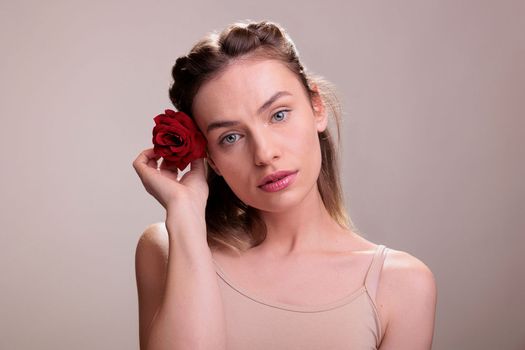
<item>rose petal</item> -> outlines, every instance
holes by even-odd
[[[154,147],[154,151],[163,158],[171,162],[182,171],[192,160],[205,157],[206,153],[207,142],[205,137],[200,131],[193,119],[183,112],[176,112],[167,108],[164,114],[157,115],[154,119],[156,124],[152,131]]]
[[[193,120],[187,115],[185,113],[179,112],[176,117],[178,122],[185,127],[185,128],[194,132],[198,129],[197,128]]]
[[[164,158],[171,156],[173,153],[168,148],[156,146],[154,148],[154,152],[158,155]]]
[[[154,129],[153,133],[155,142],[155,141],[160,143],[163,144],[173,144],[173,142],[164,143],[167,141],[160,141],[163,136],[162,135],[168,134],[172,135],[176,135],[181,138],[182,141],[188,137],[188,131],[184,128],[179,125],[173,125],[169,126],[163,125],[159,125],[154,128]]]
[[[171,125],[172,123],[173,118],[170,117],[163,114],[159,114],[161,115],[158,115],[154,118],[153,118],[157,126],[158,125]]]

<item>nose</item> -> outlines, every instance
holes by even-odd
[[[275,139],[271,136],[271,131],[267,130],[260,130],[267,128],[263,127],[256,131],[253,136],[252,134],[254,161],[255,165],[259,166],[263,166],[268,165],[280,158],[281,151],[279,146]]]

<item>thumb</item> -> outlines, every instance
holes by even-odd
[[[201,158],[191,161],[190,170],[192,173],[196,173],[204,176],[205,174],[205,169],[204,158]]]
[[[180,182],[183,183],[188,184],[195,181],[201,182],[202,181],[206,182],[206,176],[205,171],[204,158],[199,158],[191,161],[190,166],[190,170],[185,172],[181,178],[180,177]]]

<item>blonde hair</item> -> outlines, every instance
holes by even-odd
[[[341,108],[333,85],[321,77],[307,72],[301,63],[295,45],[284,29],[275,23],[267,21],[260,22],[239,22],[232,24],[219,33],[213,32],[197,42],[187,55],[178,58],[172,70],[173,83],[169,90],[169,96],[175,107],[193,118],[192,107],[194,98],[201,86],[206,82],[217,75],[236,59],[243,57],[274,59],[281,61],[299,78],[312,104],[313,99],[317,98],[321,99],[330,118],[334,122],[337,133],[337,146],[340,146]],[[210,248],[230,248],[237,252],[246,250],[263,242],[266,236],[266,227],[256,208],[251,207],[242,202],[233,192],[222,177],[218,175],[207,164],[207,181],[210,189],[206,207],[207,240]],[[339,162],[335,144],[328,127],[325,131],[318,133],[322,157],[321,168],[317,183],[321,198],[331,217],[342,227],[354,229],[354,226],[347,214],[344,205],[340,176]]]

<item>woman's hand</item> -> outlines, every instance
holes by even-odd
[[[209,193],[205,175],[204,158],[198,159],[191,162],[191,170],[186,173],[179,179],[177,179],[179,170],[171,163],[163,159],[159,167],[157,162],[160,156],[155,155],[153,148],[142,151],[134,161],[133,166],[140,178],[147,192],[157,199],[161,205],[165,208],[176,206],[180,208],[181,205],[193,212],[195,212],[204,219],[205,208],[207,199]]]

